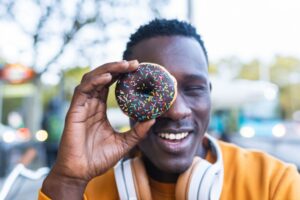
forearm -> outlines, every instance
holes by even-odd
[[[81,200],[83,199],[83,195],[87,184],[87,182],[80,180],[60,176],[54,173],[50,173],[46,178],[41,189],[43,193],[53,200],[61,200],[68,199],[77,200]]]

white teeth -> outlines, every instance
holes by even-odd
[[[183,132],[181,133],[160,133],[159,134],[158,133],[159,137],[166,139],[173,140],[180,140],[186,137],[189,133],[187,132]]]
[[[176,138],[175,134],[170,134],[169,137],[169,139],[174,140]]]

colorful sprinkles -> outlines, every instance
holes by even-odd
[[[117,82],[116,88],[115,92],[117,101],[122,111],[127,115],[133,119],[139,121],[144,121],[156,118],[160,116],[170,108],[176,97],[177,93],[177,86],[176,79],[163,67],[157,64],[149,63],[140,63],[138,68],[136,71],[129,73],[123,75]]]

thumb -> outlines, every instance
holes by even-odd
[[[151,127],[155,122],[155,119],[152,119],[147,121],[141,122],[137,122],[134,127],[130,130],[122,134],[124,142],[126,143],[129,149],[130,149],[134,146],[145,137],[147,133]]]

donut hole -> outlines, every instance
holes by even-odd
[[[144,90],[143,89],[143,93],[146,95],[152,96],[153,94],[153,90],[149,88],[148,88]]]
[[[143,86],[138,88],[137,91],[137,93],[144,94],[142,95],[149,96],[153,96],[153,93],[154,87],[148,84],[143,84]]]

